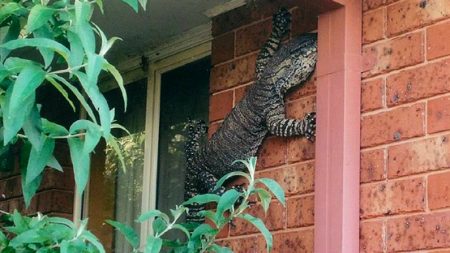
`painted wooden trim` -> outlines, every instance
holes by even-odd
[[[147,94],[146,122],[145,131],[146,132],[144,162],[142,206],[142,213],[156,208],[157,176],[157,163],[158,153],[159,131],[160,105],[161,83],[161,77],[163,73],[177,68],[205,57],[211,54],[211,42],[207,42],[166,58],[160,61],[154,63],[149,66],[149,70]],[[151,231],[149,224],[141,225],[141,238],[146,238]]]
[[[230,1],[225,3],[214,7],[204,12],[204,13],[207,17],[212,18],[224,13],[232,10],[247,4],[247,0],[232,0]]]
[[[315,197],[315,218],[314,253],[354,253],[359,252],[359,195],[360,163],[360,109],[361,41],[361,0],[337,0],[342,7],[320,15],[318,31],[319,39],[317,74],[317,127],[316,150]]]

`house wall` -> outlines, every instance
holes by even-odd
[[[255,81],[255,63],[258,52],[271,32],[271,16],[281,6],[289,8],[293,16],[290,39],[304,32],[317,30],[317,18],[306,13],[293,3],[305,5],[307,1],[258,1],[252,6],[239,8],[213,18],[212,67],[210,90],[210,135],[217,130],[224,118],[239,101],[243,96],[246,88]],[[274,252],[313,252],[314,214],[314,165],[315,149],[314,144],[302,138],[284,138],[269,136],[264,142],[258,154],[257,175],[261,177],[268,177],[277,180],[285,190],[287,197],[287,203],[286,208],[274,200],[266,217],[260,206],[252,207],[251,213],[263,219],[274,236]],[[233,248],[234,252],[265,252],[265,243],[263,237],[249,225],[239,221],[227,228],[221,234],[222,243]],[[315,110],[315,99],[316,89],[314,76],[305,86],[289,95],[286,99],[286,109],[288,117],[299,118],[304,117],[305,113]]]
[[[20,152],[19,148],[15,148],[13,152],[14,159],[14,165],[12,170],[5,172],[0,172],[0,210],[8,212],[12,212],[16,210],[20,211],[24,214],[31,215],[39,211],[40,213],[72,219],[73,212],[74,182],[72,167],[70,160],[68,146],[58,142],[55,149],[55,156],[60,163],[64,170],[64,174],[52,169],[46,169],[40,188],[32,200],[29,209],[25,208],[22,192],[19,162]]]
[[[421,252],[450,252],[450,168],[450,57],[450,2],[446,0],[363,0],[363,58],[361,124],[361,155],[360,252],[392,252],[426,250]]]

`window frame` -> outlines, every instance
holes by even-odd
[[[148,72],[146,121],[145,130],[146,134],[145,141],[144,168],[143,180],[142,205],[142,212],[155,209],[157,197],[157,180],[158,176],[157,172],[158,158],[159,131],[161,82],[162,75],[167,72],[204,58],[211,55],[211,40],[192,47],[158,61],[150,64]],[[151,232],[151,227],[149,223],[144,223],[141,227],[141,238],[146,238]]]

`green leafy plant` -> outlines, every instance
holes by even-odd
[[[266,242],[268,252],[272,249],[273,239],[271,234],[260,218],[252,216],[246,212],[251,207],[251,203],[250,199],[258,199],[266,214],[272,200],[272,194],[285,206],[285,198],[284,191],[276,181],[268,178],[255,178],[256,157],[252,157],[246,161],[244,160],[236,161],[243,163],[248,168],[248,173],[240,172],[231,172],[220,179],[217,184],[216,189],[220,187],[229,179],[236,176],[243,177],[248,181],[247,185],[241,192],[234,189],[227,190],[222,196],[214,194],[208,194],[198,195],[185,202],[171,211],[172,219],[166,214],[157,210],[152,210],[142,215],[136,220],[141,223],[150,221],[152,229],[152,233],[147,237],[143,253],[156,253],[165,248],[173,252],[190,252],[194,253],[201,252],[233,252],[228,248],[224,247],[216,243],[216,237],[221,230],[227,225],[237,219],[243,219],[255,226],[262,234]],[[193,204],[212,204],[216,205],[215,210],[205,210],[198,214],[211,222],[212,226],[207,223],[201,224],[181,224],[180,221],[183,214],[189,212],[187,206]],[[140,241],[138,235],[130,226],[114,221],[108,220],[107,222],[121,232],[134,249],[134,252],[143,252],[139,249]],[[174,230],[181,230],[185,235],[186,239],[169,240],[164,237],[168,232]]]
[[[13,253],[18,252],[29,253],[33,252],[40,253],[104,253],[105,251],[102,245],[94,235],[86,229],[87,224],[87,220],[82,220],[78,226],[66,219],[57,217],[49,217],[39,214],[33,218],[24,216],[16,211],[12,214],[4,214],[2,217],[6,226],[2,226],[2,230],[0,230],[0,252],[5,253]]]
[[[103,10],[103,0],[1,0],[0,5],[0,108],[1,125],[0,140],[3,145],[0,155],[9,149],[9,145],[21,140],[26,144],[22,152],[23,163],[22,174],[22,187],[26,205],[30,204],[31,199],[40,185],[44,168],[49,167],[58,170],[63,170],[53,154],[56,139],[68,140],[78,193],[83,192],[89,177],[90,154],[102,138],[113,148],[119,149],[110,129],[122,127],[114,122],[114,109],[110,108],[98,85],[99,76],[103,72],[108,72],[115,78],[122,93],[125,106],[127,98],[120,72],[104,57],[119,37],[108,39],[102,30],[90,20],[95,6]],[[52,122],[40,116],[41,105],[36,104],[36,92],[43,85],[53,86],[70,105],[74,111],[80,107],[87,113],[87,118],[76,121],[67,129],[56,122]],[[147,0],[121,0],[138,12],[139,3],[145,10]],[[76,106],[76,102],[71,99],[76,98],[80,106]]]

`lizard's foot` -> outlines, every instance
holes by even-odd
[[[316,141],[315,140],[316,132],[316,113],[314,112],[310,112],[312,113],[308,113],[303,120],[304,121],[303,128],[304,126],[303,132],[305,137],[312,142]]]

